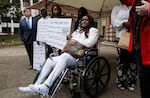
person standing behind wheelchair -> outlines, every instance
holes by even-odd
[[[63,15],[62,14],[62,10],[59,5],[55,4],[56,5],[53,5],[51,9],[51,13],[50,18],[62,18],[65,16]],[[61,50],[57,48],[53,47],[52,47],[48,45],[48,54],[47,52],[48,56],[52,53],[56,54],[54,55],[56,56],[61,54]]]
[[[50,18],[48,15],[46,8],[42,7],[40,10],[40,17],[37,24],[37,37],[38,39],[38,35],[39,31],[38,31],[40,27],[40,24],[45,21],[45,22],[49,20]],[[37,44],[39,45],[43,42],[38,41],[37,40]],[[46,57],[49,57],[49,53],[47,51],[46,53]],[[46,44],[47,48],[50,48],[49,47],[49,45]],[[49,49],[47,49],[47,50],[48,50]]]
[[[135,91],[134,90],[136,86],[136,84],[137,72],[135,62],[134,53],[127,52],[129,51],[118,47],[117,48],[118,55],[116,64],[117,70],[116,82],[117,86],[120,90],[125,90],[126,88],[131,91]],[[131,7],[124,4],[123,1],[124,0],[120,0],[121,4],[122,5],[118,5],[114,7],[111,14],[111,18],[112,24],[116,31],[116,35],[117,41],[118,43],[121,36],[121,33],[124,32],[128,32],[130,27],[128,20],[129,16],[129,12]]]
[[[78,14],[77,21],[76,21],[74,26],[74,30],[78,29],[80,26],[81,20],[83,16],[84,15],[88,14],[88,12],[86,8],[82,7],[81,6],[78,10]]]
[[[66,52],[65,52],[60,55],[55,57],[48,58],[45,63],[35,83],[30,85],[26,87],[19,87],[19,90],[22,92],[32,94],[37,94],[48,95],[50,87],[54,84],[53,83],[57,78],[65,69],[68,66],[75,66],[76,62],[76,57],[75,57],[70,54]],[[82,17],[81,23],[81,27],[73,32],[72,34],[67,36],[67,39],[70,40],[75,40],[79,42],[79,43],[85,47],[89,47],[87,48],[93,47],[96,43],[98,39],[98,28],[97,30],[94,26],[94,20],[91,16],[87,14]],[[46,78],[47,76],[47,80]]]

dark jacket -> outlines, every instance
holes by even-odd
[[[34,17],[32,17],[32,26],[31,30],[27,24],[26,19],[27,18],[23,18],[20,22],[19,28],[19,32],[21,39],[24,43],[24,44],[28,44],[36,40],[37,26],[37,19]]]

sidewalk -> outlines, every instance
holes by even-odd
[[[0,98],[39,98],[39,96],[35,95],[31,95],[25,94],[19,91],[18,88],[20,86],[28,86],[33,80],[35,76],[36,72],[34,71],[29,71],[28,68],[28,64],[29,66],[27,55],[24,46],[13,46],[15,47],[4,48],[0,48]],[[110,47],[109,45],[103,45],[102,43],[100,50],[102,52],[100,52],[102,56],[106,57],[109,62],[111,66],[111,77],[110,82],[107,88],[107,89],[99,98],[140,98],[139,95],[139,82],[137,88],[134,92],[127,91],[129,90],[121,91],[116,88],[115,81],[116,70],[115,63],[115,59],[116,51],[114,47]],[[70,93],[68,86],[64,85],[61,85],[60,89],[58,90],[53,98],[71,98]],[[82,94],[82,98],[88,98],[83,92]]]

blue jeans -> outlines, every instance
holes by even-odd
[[[137,66],[138,73],[140,82],[141,97],[142,98],[150,98],[150,65],[143,65],[142,62],[141,55],[141,51],[140,50],[136,50],[135,54]]]

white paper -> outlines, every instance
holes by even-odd
[[[47,19],[47,21],[41,22],[39,23],[37,31],[37,40],[40,41],[45,42],[49,45],[50,45],[59,49],[63,49],[66,44],[67,41],[66,38],[67,35],[70,34],[71,27],[71,23],[72,19],[70,18],[51,18]]]
[[[42,42],[41,41],[39,46],[36,41],[35,43],[34,41],[34,43],[33,47],[34,45],[33,50],[33,69],[37,70],[41,70],[41,68],[43,65],[46,59],[46,44]]]
[[[49,20],[48,22],[49,19],[45,20],[43,20],[38,22],[37,33],[37,41],[46,42],[47,40],[49,28],[48,29]]]

